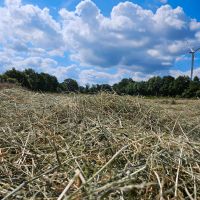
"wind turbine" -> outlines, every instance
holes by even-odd
[[[188,52],[192,55],[191,68],[191,81],[193,79],[193,75],[194,65],[195,53],[200,50],[200,48],[195,49],[195,50],[192,48],[190,48],[190,52]]]

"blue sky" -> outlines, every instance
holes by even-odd
[[[25,3],[29,3],[43,7],[48,7],[52,9],[53,10],[58,10],[64,7],[69,9],[70,10],[74,10],[77,5],[82,0],[58,0],[54,1],[46,0],[26,0],[22,1]],[[176,6],[181,6],[187,14],[189,16],[196,19],[200,20],[200,14],[199,10],[200,8],[200,4],[199,0],[168,0],[167,3],[171,5],[174,8],[178,7]],[[114,5],[115,7],[119,2],[124,2],[127,0],[110,0],[106,1],[100,0],[94,0],[93,2],[100,8],[103,14],[108,15],[109,15]],[[142,7],[152,9],[154,10],[163,4],[162,1],[156,0],[130,0],[130,2],[132,2],[142,6]],[[57,13],[58,12],[51,11],[54,12],[55,17]]]
[[[22,70],[26,68],[32,68],[39,72],[47,72],[57,76],[60,81],[69,77],[76,79],[81,84],[108,83],[112,84],[125,77],[130,77],[136,80],[144,80],[156,75],[162,76],[167,75],[177,76],[180,75],[189,75],[191,58],[188,53],[189,47],[195,48],[200,46],[200,3],[196,0],[133,0],[129,1],[119,0],[110,0],[106,1],[100,0],[58,0],[54,1],[44,0],[0,0],[0,73],[13,67]],[[200,76],[200,53],[197,53],[195,63],[195,75]]]

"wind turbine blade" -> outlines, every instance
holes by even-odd
[[[184,58],[189,56],[189,54],[187,53],[185,54],[184,54],[180,56],[179,56],[175,59],[180,60]]]
[[[188,48],[190,51],[190,53],[194,52],[194,50],[191,46],[188,41],[186,41]]]
[[[194,51],[196,52],[200,50],[200,48],[198,48]]]
[[[188,43],[190,42],[186,41],[188,48],[190,51],[189,53],[194,53],[199,50],[200,50],[200,48],[196,49],[191,46],[194,45],[192,42]]]

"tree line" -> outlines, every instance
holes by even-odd
[[[182,97],[187,98],[196,97],[200,97],[200,81],[198,77],[196,77],[192,80],[187,76],[180,76],[176,78],[170,76],[158,77],[160,76],[153,77],[146,81],[135,81],[130,78],[123,78],[120,82],[113,85],[105,84],[100,84],[80,86],[76,80],[69,78],[65,79],[62,83],[59,83],[56,77],[51,75],[47,73],[38,73],[31,69],[25,69],[24,71],[20,71],[13,68],[0,75],[0,82],[6,82],[14,84],[18,84],[29,89],[34,91],[51,92],[76,92],[88,94],[95,94],[101,91],[114,92],[120,95],[133,95],[152,96],[175,97]]]

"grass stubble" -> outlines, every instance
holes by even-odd
[[[171,100],[151,100],[141,98],[102,93],[97,95],[83,95],[71,94],[67,95],[34,93],[20,88],[0,90],[0,199],[59,199],[117,199],[121,200],[130,199],[186,199],[195,200],[200,199],[200,129],[199,124],[200,104],[199,100]]]

